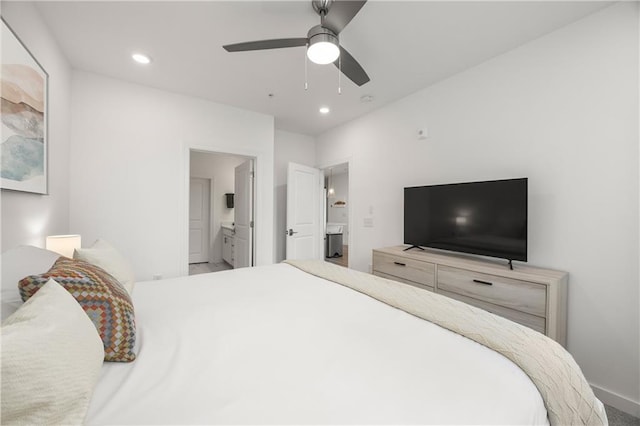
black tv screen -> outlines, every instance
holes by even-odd
[[[406,244],[522,261],[527,261],[527,178],[427,186],[404,188],[404,243]]]

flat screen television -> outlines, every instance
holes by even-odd
[[[527,209],[528,203],[527,178],[514,179],[412,187],[404,188],[404,243],[413,246],[433,248],[527,262]]]

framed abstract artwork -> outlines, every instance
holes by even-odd
[[[0,95],[1,100],[0,115],[1,120],[0,143],[0,188],[41,194],[48,194],[47,100],[48,90],[48,74],[2,18],[1,41]]]

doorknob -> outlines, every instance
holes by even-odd
[[[285,231],[285,234],[289,236],[293,236],[291,235],[296,234],[299,232],[293,231],[293,229],[289,229],[288,231]]]

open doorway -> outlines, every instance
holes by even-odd
[[[219,271],[241,267],[252,266],[254,262],[253,246],[254,188],[254,159],[238,155],[190,150],[189,155],[189,233],[188,237],[189,259],[189,275]]]
[[[325,177],[325,260],[346,267],[349,265],[349,163],[342,163],[323,169]]]

